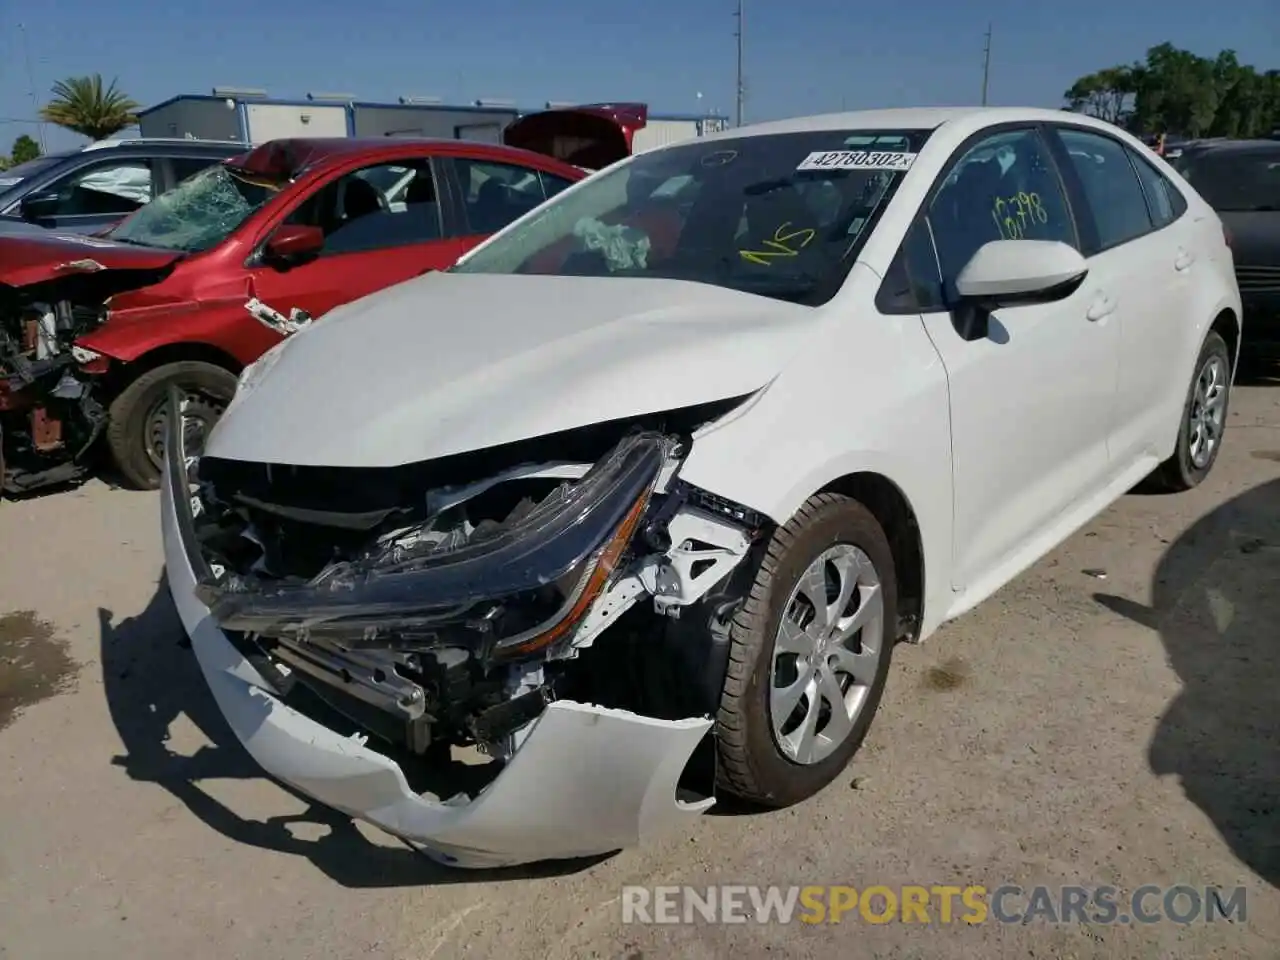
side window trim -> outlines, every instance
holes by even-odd
[[[905,266],[905,246],[921,223],[927,232],[929,246],[933,253],[938,279],[943,277],[929,211],[956,166],[977,144],[992,137],[1011,132],[1030,131],[1037,135],[1050,158],[1052,167],[1062,193],[1076,246],[1083,254],[1084,234],[1080,220],[1082,210],[1092,226],[1091,214],[1081,192],[1074,192],[1068,178],[1074,171],[1065,170],[1061,159],[1065,153],[1056,136],[1051,135],[1047,124],[1042,121],[1019,120],[990,125],[966,138],[951,153],[915,212],[904,234],[892,263],[902,258]],[[945,302],[934,308],[913,304],[907,307],[889,302],[893,294],[885,289],[891,278],[887,274],[876,294],[876,304],[881,313],[887,315],[948,313],[953,310]],[[882,293],[887,309],[881,308]]]
[[[1076,226],[1078,249],[1086,260],[1100,252],[1101,244],[1099,230],[1081,179],[1059,134],[1059,129],[1088,129],[1060,123],[1041,123],[1042,134],[1054,159]]]
[[[942,286],[941,266],[939,261],[931,223],[926,211],[923,216],[913,219],[876,294],[874,301],[877,311],[884,316],[944,313],[949,309],[940,298],[937,303],[922,303],[917,292],[923,280],[916,276],[912,267],[913,259],[909,254],[910,244],[914,241],[928,247],[932,272],[928,282],[940,290]],[[895,290],[890,286],[906,282],[906,290]]]
[[[1155,167],[1130,148],[1125,148],[1131,164],[1134,168],[1147,201],[1149,213],[1154,225],[1153,232],[1157,232],[1177,222],[1188,210],[1184,199],[1175,184]],[[1152,178],[1161,184],[1170,208],[1170,219],[1163,223],[1157,223],[1156,199],[1148,195],[1148,184],[1142,173],[1144,167]]]
[[[465,213],[465,191],[462,186],[458,162],[477,158],[463,154],[439,158],[435,162],[442,172],[437,188],[439,193],[441,184],[444,185],[447,196],[441,206],[444,219],[444,234],[447,239],[459,239],[470,235]]]

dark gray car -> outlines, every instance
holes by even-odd
[[[212,141],[148,139],[101,141],[79,151],[50,154],[0,172],[0,233],[52,228],[64,233],[95,233],[108,227],[199,170],[248,149],[246,144]]]
[[[1171,162],[1220,216],[1229,235],[1244,312],[1243,343],[1256,351],[1280,352],[1280,139],[1243,141],[1211,140],[1187,145]]]

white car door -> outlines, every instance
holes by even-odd
[[[1115,323],[1119,330],[1119,364],[1114,421],[1109,434],[1112,459],[1122,469],[1143,457],[1157,455],[1184,400],[1185,382],[1173,372],[1179,371],[1186,344],[1185,332],[1195,324],[1190,312],[1197,302],[1192,289],[1197,268],[1190,220],[1173,216],[1181,195],[1170,185],[1166,195],[1162,175],[1116,139],[1092,130],[1061,126],[1054,129],[1070,160],[1069,182],[1074,174],[1077,205],[1088,208],[1077,217],[1090,273],[1115,294]]]
[[[954,503],[953,587],[978,599],[1049,548],[1062,534],[1069,508],[1105,486],[1110,468],[1107,439],[1115,392],[1118,332],[1108,307],[1108,290],[1091,276],[1071,294],[1055,302],[995,310],[983,337],[961,329],[961,312],[945,308],[954,302],[954,280],[972,255],[986,242],[1001,239],[1059,240],[1079,249],[1076,226],[1052,154],[1036,127],[1002,129],[964,147],[917,227],[929,229],[938,260],[940,307],[922,318],[948,374],[952,431]]]

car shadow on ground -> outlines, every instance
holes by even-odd
[[[1254,488],[1211,511],[1169,547],[1155,571],[1151,608],[1107,593],[1094,595],[1101,604],[1158,632],[1183,688],[1161,717],[1148,749],[1149,764],[1157,775],[1176,774],[1188,800],[1195,804],[1212,822],[1234,854],[1263,880],[1280,888],[1280,592],[1280,479]]]
[[[117,621],[110,610],[99,609],[103,681],[110,713],[125,751],[112,760],[135,781],[160,785],[208,826],[235,841],[267,850],[304,857],[344,888],[373,888],[523,879],[561,875],[585,869],[607,857],[496,870],[459,870],[439,865],[409,847],[384,846],[370,842],[345,815],[313,801],[283,784],[277,785],[307,806],[303,813],[260,820],[243,819],[203,788],[202,781],[263,779],[267,776],[242,747],[223,719],[190,648],[164,581],[141,614]],[[210,741],[190,757],[174,753],[168,746],[171,725],[184,715]],[[293,830],[307,824],[327,829],[316,839],[302,839]],[[468,789],[464,770],[451,788]],[[442,795],[450,795],[449,784],[436,784]]]

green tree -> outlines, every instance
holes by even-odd
[[[1124,124],[1133,109],[1133,96],[1136,92],[1134,72],[1130,67],[1117,66],[1103,69],[1078,79],[1064,94],[1069,109],[1096,117],[1114,124]]]
[[[100,73],[90,76],[74,77],[55,83],[52,89],[54,99],[40,110],[41,118],[95,140],[103,139],[137,122],[134,112],[140,105],[118,89],[114,79],[105,89]]]
[[[1107,68],[1080,78],[1063,94],[1069,108],[1128,126],[1137,132],[1182,134],[1191,137],[1218,136],[1250,138],[1268,135],[1280,127],[1280,71],[1272,69],[1260,74],[1253,66],[1240,64],[1234,51],[1224,50],[1212,59],[1163,43],[1148,49],[1144,62]]]
[[[11,151],[11,164],[16,165],[35,159],[41,155],[40,147],[34,139],[25,133],[15,139]]]

